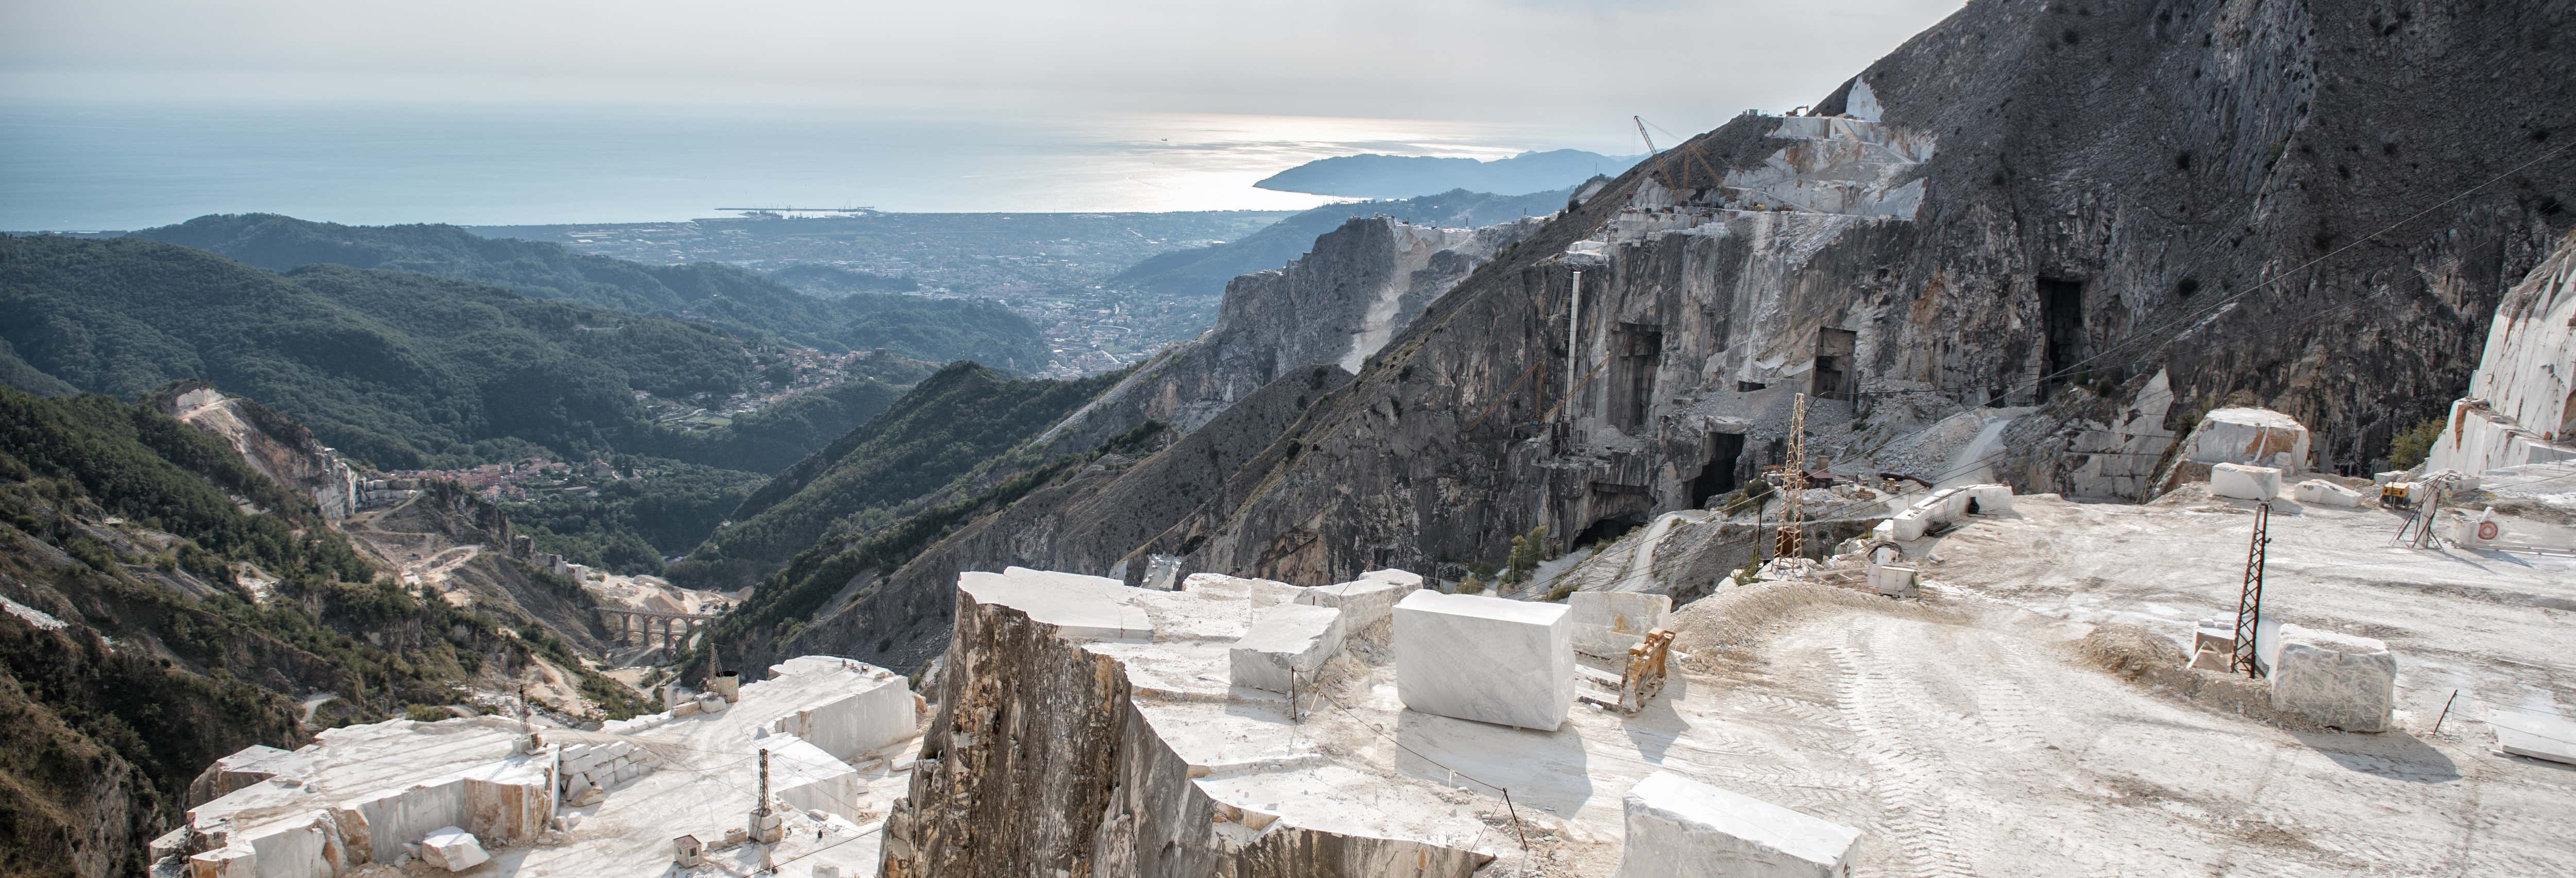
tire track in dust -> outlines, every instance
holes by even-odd
[[[1883,836],[1896,847],[1894,858],[1906,866],[1904,874],[1922,876],[1972,876],[1976,874],[1948,832],[1949,819],[1939,790],[1951,785],[1933,760],[1911,745],[1918,733],[1903,707],[1904,697],[1895,681],[1877,669],[1871,647],[1876,619],[1850,628],[1845,644],[1828,648],[1839,670],[1838,695],[1847,716],[1847,724],[1859,741],[1862,759],[1871,767],[1876,788],[1886,808]]]

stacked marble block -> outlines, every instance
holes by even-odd
[[[1630,648],[1642,642],[1645,634],[1652,629],[1669,627],[1671,598],[1664,595],[1623,592],[1578,591],[1570,596],[1567,603],[1572,647],[1578,653],[1603,658],[1623,658]]]
[[[1624,797],[1625,845],[1617,878],[1739,878],[1848,878],[1853,868],[1860,831],[1660,770],[1637,785]]]
[[[1399,698],[1406,708],[1423,713],[1528,729],[1553,731],[1563,723],[1575,698],[1575,667],[1570,610],[1564,605],[1524,602],[1484,596],[1415,591],[1394,605],[1392,618]]]
[[[1351,582],[1313,588],[1200,573],[1183,580],[1183,590],[1207,590],[1230,587],[1241,588],[1257,609],[1247,632],[1229,652],[1232,685],[1282,692],[1296,692],[1296,680],[1311,678],[1344,647],[1345,641],[1389,620],[1398,601],[1421,588],[1421,576],[1400,570],[1372,571]]]
[[[602,744],[569,744],[560,750],[559,791],[562,801],[576,805],[585,804],[591,796],[623,784],[652,770],[659,761],[651,753],[628,742],[619,741]]]
[[[2283,471],[2277,468],[2229,463],[2219,463],[2211,466],[2210,491],[2215,496],[2236,499],[2264,501],[2278,498],[2283,482]]]

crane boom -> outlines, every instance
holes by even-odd
[[[1647,127],[1640,116],[1632,115],[1632,119],[1652,158],[1656,161],[1658,169],[1662,171],[1662,182],[1673,195],[1677,204],[1681,198],[1681,190],[1671,172],[1669,164],[1661,150],[1657,149],[1647,131]]]

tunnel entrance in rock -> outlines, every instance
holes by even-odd
[[[1856,331],[1828,328],[1819,329],[1812,368],[1810,394],[1821,399],[1856,401],[1851,373],[1851,366],[1856,348]]]
[[[1618,325],[1613,342],[1613,359],[1609,386],[1612,395],[1610,413],[1613,424],[1622,430],[1634,430],[1644,425],[1649,416],[1662,348],[1662,336],[1660,324],[1622,323]]]
[[[1586,546],[1598,546],[1612,541],[1634,529],[1647,524],[1643,516],[1624,514],[1599,519],[1582,530],[1568,546],[1569,550]]]
[[[2084,359],[2084,281],[2068,281],[2064,278],[2040,278],[2040,343],[2043,347],[2037,399],[2056,397],[2056,389],[2074,380],[2074,367]]]
[[[2043,373],[2035,394],[2043,401],[2051,397],[2056,389],[2073,380],[2072,370],[2084,357],[2085,336],[2083,318],[2082,281],[2039,277],[2037,284],[2042,314],[2044,352]]]
[[[1712,432],[1708,438],[1708,451],[1701,469],[1689,486],[1692,508],[1706,508],[1712,500],[1735,490],[1739,483],[1737,468],[1746,439],[1742,434]]]

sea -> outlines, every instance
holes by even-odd
[[[1336,199],[1254,188],[1262,177],[1313,159],[1360,153],[1498,158],[1533,149],[1578,148],[1617,153],[1622,131],[1607,123],[1586,128],[1544,120],[1521,123],[1183,113],[983,113],[961,109],[613,104],[80,103],[21,100],[0,104],[0,231],[91,231],[148,228],[211,213],[267,212],[351,224],[430,222],[481,224],[647,222],[729,215],[727,208],[873,209],[908,212],[1056,211],[1075,212],[1304,209]]]

